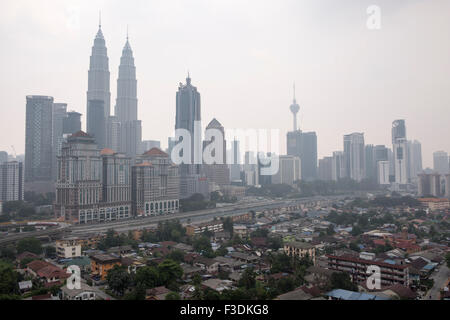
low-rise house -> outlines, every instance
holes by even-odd
[[[107,251],[107,253],[121,256],[128,254],[134,251],[132,247],[133,246],[127,245],[125,246],[121,246],[109,248]]]
[[[48,262],[40,260],[35,260],[27,264],[26,272],[34,277],[41,279],[45,283],[52,285],[55,285],[62,282],[70,276],[67,272]]]
[[[375,295],[366,293],[361,293],[347,290],[339,289],[335,289],[325,294],[326,298],[327,296],[329,300],[365,300],[363,301],[370,300],[390,300],[389,298]]]
[[[193,250],[193,246],[187,244],[181,243],[177,243],[174,247],[174,249],[180,250],[186,252],[192,252]]]
[[[102,280],[106,280],[107,273],[111,269],[116,265],[121,265],[121,259],[118,257],[106,254],[98,254],[90,257],[91,259],[91,272],[92,276],[100,278]]]
[[[146,300],[165,300],[166,295],[171,292],[170,290],[163,286],[162,286],[146,290]]]
[[[234,283],[230,280],[213,279],[209,279],[207,280],[202,282],[202,286],[206,288],[209,288],[219,292],[221,292],[224,290],[230,290],[234,289],[233,284]]]
[[[183,279],[186,280],[191,278],[196,274],[197,274],[201,273],[202,269],[202,268],[195,266],[189,265],[191,264],[182,263],[180,265],[183,270]]]
[[[212,232],[214,233],[223,231],[223,224],[221,221],[217,220],[217,221],[208,222],[199,224],[191,224],[187,226],[186,227],[186,235],[191,236],[201,234],[206,231]]]
[[[96,291],[97,290],[93,288],[85,283],[81,282],[80,284],[80,288],[79,289],[73,288],[74,289],[69,289],[66,285],[61,288],[61,300],[96,300],[97,296]]]
[[[31,290],[33,285],[31,280],[27,280],[29,281],[22,281],[18,283],[19,289],[21,293],[23,293],[27,292]]]
[[[79,244],[77,239],[75,238],[66,238],[68,239],[57,240],[56,243],[56,252],[57,256],[61,259],[68,259],[78,257],[82,256],[81,255],[81,244]]]
[[[291,242],[284,245],[284,252],[289,256],[295,256],[299,258],[303,258],[307,256],[312,260],[315,265],[315,251],[316,251],[314,246],[308,243],[304,242],[299,242],[295,241],[297,242]]]
[[[219,270],[219,262],[218,262],[213,259],[203,257],[199,257],[195,260],[194,265],[200,268],[205,272],[212,274],[217,273]]]
[[[233,252],[229,254],[230,257],[234,259],[248,264],[249,263],[256,263],[261,259],[257,256],[251,255],[245,253],[239,252]]]
[[[299,288],[292,291],[280,295],[275,298],[275,300],[309,300],[313,298],[313,296],[308,293],[306,293],[303,289]]]

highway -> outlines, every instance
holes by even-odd
[[[109,229],[113,229],[119,232],[126,232],[132,230],[137,230],[156,225],[160,222],[169,220],[178,219],[181,223],[196,222],[211,220],[216,217],[218,218],[228,216],[233,216],[249,212],[251,210],[258,212],[293,206],[297,206],[303,204],[313,204],[317,201],[322,200],[335,201],[348,197],[348,195],[340,195],[342,196],[324,197],[320,196],[308,198],[281,200],[261,200],[249,202],[242,202],[237,204],[224,207],[190,212],[182,212],[174,214],[146,217],[140,217],[124,220],[102,223],[79,225],[72,225],[60,223],[58,227],[40,231],[29,232],[9,235],[0,239],[0,245],[14,242],[23,238],[34,237],[40,237],[54,235],[61,233],[70,233],[71,236],[78,236],[105,232]]]

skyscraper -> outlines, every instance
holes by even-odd
[[[372,145],[366,145],[365,148],[365,178],[372,181],[376,181],[377,179],[377,166],[375,156],[375,147]]]
[[[201,118],[201,100],[200,93],[198,92],[196,87],[192,86],[189,74],[186,80],[186,86],[180,83],[176,97],[176,122],[175,129],[183,129],[188,130],[191,135],[191,164],[194,164],[195,146],[196,139],[200,139],[197,143],[201,141],[201,132],[194,132],[196,121],[200,124]],[[185,167],[181,168],[181,175],[184,175],[184,171],[188,170],[192,173],[198,173],[199,169],[196,165],[189,167]],[[200,137],[194,135],[200,135]]]
[[[337,181],[341,179],[346,177],[346,173],[345,160],[344,153],[341,151],[335,151],[337,152],[333,152],[332,167],[332,179],[333,181]]]
[[[14,161],[10,162],[6,162],[0,163],[0,202],[15,201],[19,201],[24,200],[24,182],[23,167],[23,163]]]
[[[26,115],[26,130],[25,153],[25,182],[44,182],[51,181],[52,175],[51,166],[52,168],[52,147],[53,97],[43,96],[27,96]]]
[[[90,67],[88,73],[87,109],[87,125],[90,126],[92,119],[89,117],[90,101],[96,100],[100,100],[104,102],[104,118],[110,117],[110,83],[109,60],[104,36],[103,35],[100,22],[99,29],[95,38],[90,59]]]
[[[80,131],[81,129],[81,114],[77,112],[71,111],[72,112],[67,112],[67,116],[63,121],[63,134],[73,134]]]
[[[57,169],[56,171],[57,163],[57,157],[60,153],[62,145],[64,130],[64,121],[67,117],[67,104],[63,103],[53,103],[53,114],[52,149],[53,154],[52,159],[52,179],[56,181],[56,177]]]
[[[291,156],[279,156],[279,169],[277,173],[272,176],[272,184],[286,184],[292,186],[295,182],[300,180],[301,176],[301,161],[299,157]]]
[[[55,217],[69,222],[82,224],[96,222],[110,221],[129,218],[131,214],[131,176],[130,159],[109,149],[99,150],[93,138],[84,132],[80,131],[69,137],[63,145],[61,154],[58,158],[58,173],[56,186]]]
[[[409,172],[410,182],[414,182],[418,179],[418,174],[423,171],[422,158],[422,151],[421,144],[419,141],[415,140],[413,141],[408,141],[408,150],[409,168]]]
[[[433,153],[433,170],[442,175],[445,175],[449,173],[449,157],[447,152],[442,151],[438,151]]]
[[[393,151],[394,155],[395,177],[395,183],[398,185],[403,185],[407,184],[409,180],[408,155],[408,148],[407,144],[405,120],[394,120],[392,127],[392,131]]]
[[[318,175],[319,180],[326,181],[332,181],[333,175],[333,157],[323,157],[325,158],[319,160]]]
[[[352,179],[358,182],[361,182],[365,175],[365,154],[364,133],[352,133],[344,136],[344,152],[346,167],[347,176]]]
[[[130,157],[135,158],[137,154],[141,151],[142,132],[141,121],[138,120],[137,109],[138,102],[137,95],[137,88],[136,69],[132,50],[127,36],[126,42],[122,52],[119,69],[119,74],[117,82],[117,97],[115,109],[115,115],[120,125],[120,151]]]
[[[208,190],[206,177],[202,176],[201,164],[195,164],[195,160],[201,162],[202,139],[201,138],[201,99],[196,87],[192,85],[189,73],[184,86],[181,82],[176,95],[176,120],[175,129],[184,129],[188,131],[191,137],[190,152],[190,163],[184,163],[179,165],[180,175],[180,199],[187,198],[196,193],[201,193],[207,196]],[[182,141],[177,141],[176,144],[180,143]]]
[[[214,142],[216,146],[220,144],[222,145],[221,152],[222,156],[217,163],[203,165],[204,172],[209,183],[217,186],[228,185],[230,184],[230,172],[227,164],[226,163],[226,147],[225,132],[224,128],[218,120],[214,118],[208,125],[206,128],[206,131],[214,129],[220,131],[222,138],[220,143],[214,141],[215,137],[214,136],[214,140],[205,140],[203,143],[203,150]],[[212,157],[219,157],[220,155],[217,150],[213,149],[211,153]]]
[[[94,138],[97,145],[102,150],[106,145],[105,141],[106,139],[106,128],[105,123],[106,119],[104,116],[104,100],[90,100],[89,105],[87,117],[88,117],[87,128],[87,134]]]
[[[167,154],[157,148],[154,148],[136,158],[137,164],[132,167],[132,186],[133,208],[133,214],[139,216],[143,215],[147,216],[152,215],[175,213],[179,212],[179,198],[180,186],[179,167],[173,164]]]

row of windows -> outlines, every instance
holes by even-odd
[[[121,206],[119,207],[114,207],[90,209],[80,210],[79,213],[79,223],[82,224],[94,221],[109,221],[116,220],[125,219],[130,217],[130,213],[131,211],[130,206]]]
[[[165,200],[167,201],[147,202],[145,205],[145,213],[148,214],[156,214],[161,213],[174,212],[179,210],[179,200]]]

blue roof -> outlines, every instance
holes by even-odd
[[[338,299],[347,300],[389,300],[389,299],[365,293],[361,293],[340,289],[336,289],[326,293],[326,297],[327,296]]]
[[[392,265],[395,265],[397,263],[395,261],[390,259],[386,259],[385,261],[384,259],[384,262]]]
[[[431,270],[435,268],[437,264],[438,263],[430,263],[423,267],[423,269],[427,270]]]

